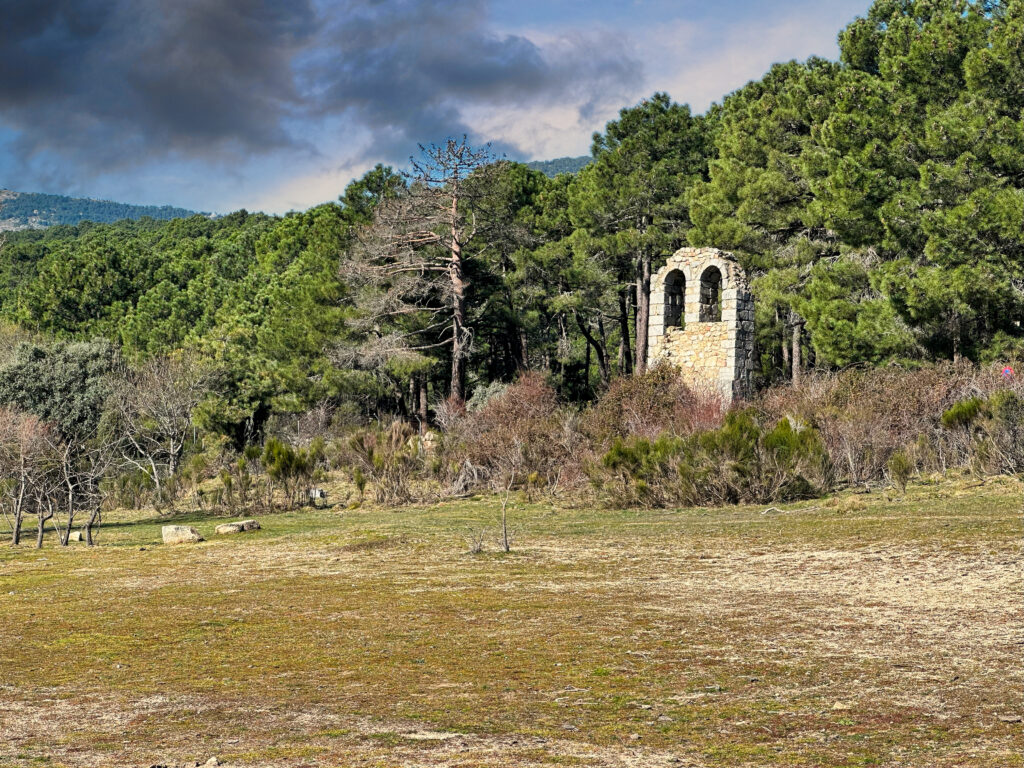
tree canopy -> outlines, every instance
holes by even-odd
[[[325,401],[367,418],[389,413],[423,417],[427,408],[534,368],[548,373],[563,399],[588,400],[617,376],[644,369],[651,271],[683,243],[735,250],[752,280],[762,382],[798,375],[801,368],[950,359],[992,360],[1017,356],[1024,340],[1024,120],[1024,1],[878,0],[839,34],[841,59],[782,62],[699,116],[661,92],[623,109],[594,139],[589,161],[532,169],[454,140],[428,153],[410,177],[380,165],[344,189],[337,202],[281,217],[239,212],[223,217],[89,223],[11,234],[0,252],[0,317],[31,334],[65,343],[105,339],[132,365],[182,349],[217,372],[218,388],[198,406],[197,423],[241,440],[275,414],[296,413]],[[443,161],[458,149],[470,160],[453,172]]]

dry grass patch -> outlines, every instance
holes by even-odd
[[[991,482],[980,488],[943,484],[915,488],[904,500],[857,495],[857,502],[807,503],[765,513],[762,507],[636,513],[517,506],[513,514],[521,542],[511,554],[466,554],[464,531],[489,525],[495,534],[499,503],[485,500],[406,510],[303,511],[261,518],[262,531],[174,548],[159,546],[159,520],[123,518],[106,530],[101,548],[0,552],[0,762],[16,765],[146,765],[217,757],[238,766],[503,766],[580,765],[603,766],[1021,766],[1022,725],[1000,719],[1022,714],[1021,489],[1011,482]],[[192,519],[205,536],[219,520]]]

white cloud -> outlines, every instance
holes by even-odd
[[[725,95],[762,76],[773,63],[795,59],[803,60],[813,55],[834,59],[838,53],[836,42],[838,31],[854,17],[843,6],[821,4],[812,9],[796,6],[786,15],[780,15],[768,21],[761,19],[742,20],[728,26],[718,35],[703,34],[692,28],[684,28],[678,43],[673,42],[674,30],[653,30],[643,53],[648,73],[648,84],[652,89],[667,91],[678,101],[689,103],[697,111],[703,111],[713,102],[720,102]]]
[[[729,93],[764,74],[773,63],[818,55],[833,59],[837,54],[836,38],[840,29],[862,10],[863,0],[842,0],[838,2],[793,5],[765,17],[748,15],[720,23],[716,29],[689,19],[660,20],[647,27],[635,25],[618,36],[627,53],[643,63],[643,74],[629,89],[617,92],[586,117],[572,103],[467,108],[463,113],[467,121],[479,134],[520,146],[530,158],[541,159],[588,153],[592,133],[599,130],[622,109],[657,91],[667,91],[675,100],[689,104],[700,113]],[[557,30],[521,27],[504,31],[524,36],[543,49],[553,48],[564,33]],[[606,36],[609,30],[598,24],[593,27]],[[572,34],[583,32],[577,27]]]

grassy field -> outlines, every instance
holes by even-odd
[[[159,545],[161,519],[121,516],[102,530],[100,547],[0,550],[0,764],[90,766],[176,764],[215,757],[230,766],[1024,766],[1024,704],[1021,487],[1009,481],[991,481],[978,488],[952,482],[914,487],[903,500],[856,494],[765,511],[764,507],[662,512],[602,511],[513,502],[514,552],[500,555],[495,542],[500,505],[489,499],[397,511],[332,509],[263,516],[260,532],[214,538],[215,519],[191,519],[210,542],[172,547]],[[488,552],[468,554],[469,533],[486,527]]]

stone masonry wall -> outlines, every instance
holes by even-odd
[[[652,278],[648,357],[649,364],[664,360],[678,367],[684,378],[696,386],[708,386],[718,389],[726,401],[749,396],[754,365],[754,304],[743,271],[732,254],[709,248],[684,248],[674,254]],[[701,280],[710,267],[716,267],[721,275],[720,296],[720,320],[704,321],[700,320]],[[673,272],[681,273],[685,281],[682,327],[665,327],[666,278]]]

